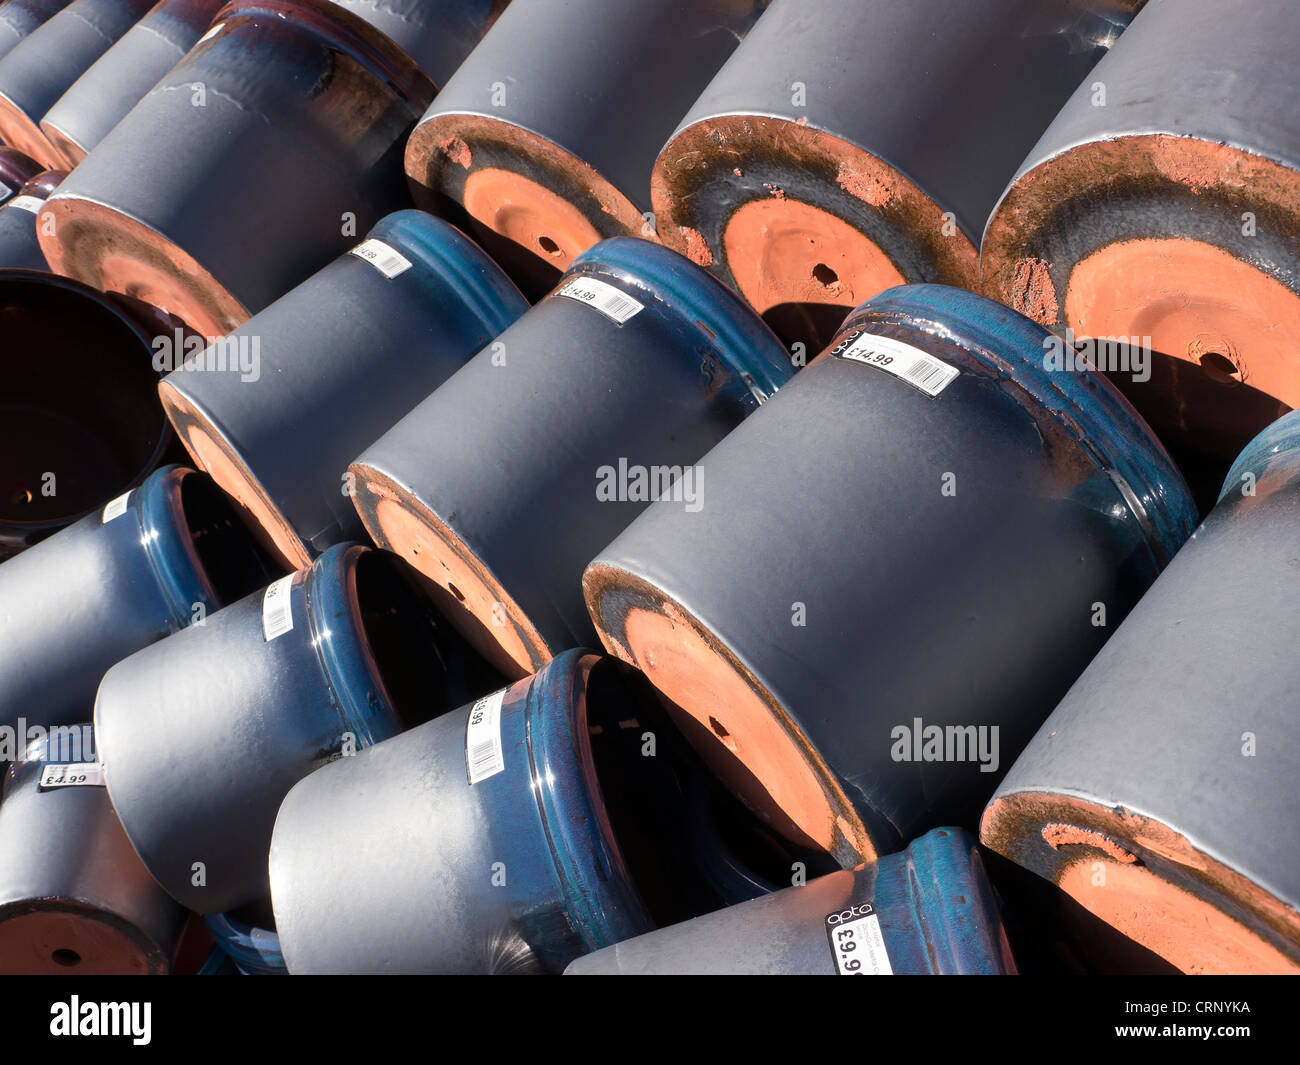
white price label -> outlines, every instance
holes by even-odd
[[[410,268],[413,264],[394,249],[382,241],[375,239],[369,239],[351,250],[351,254],[365,260],[391,280]]]
[[[43,767],[39,783],[40,788],[48,788],[78,786],[105,786],[103,766],[97,762],[82,763],[48,764]]]
[[[861,903],[825,917],[826,929],[838,975],[893,975],[880,927],[878,916],[870,903]]]
[[[916,387],[932,398],[939,395],[960,373],[957,368],[908,344],[886,337],[864,334],[851,342],[844,350],[836,350],[834,354],[870,365],[886,371]]]
[[[291,586],[294,575],[291,574],[276,581],[266,588],[263,600],[263,628],[265,641],[270,642],[293,629]]]
[[[40,197],[29,195],[22,195],[12,200],[8,205],[11,208],[25,210],[33,214],[38,214],[45,205],[45,201]]]
[[[105,524],[119,517],[126,511],[131,493],[127,492],[113,500],[104,507],[101,524]]]
[[[644,305],[614,286],[595,278],[584,277],[572,280],[559,290],[558,295],[588,304],[621,326],[644,309]]]
[[[500,712],[507,689],[503,689],[476,701],[471,708],[468,719],[466,738],[466,755],[469,783],[475,784],[505,770],[500,728]]]

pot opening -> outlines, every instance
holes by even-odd
[[[181,480],[181,506],[194,548],[202,568],[212,585],[220,605],[233,603],[268,584],[282,574],[282,569],[260,543],[228,498],[208,476],[192,472]]]

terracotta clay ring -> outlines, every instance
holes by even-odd
[[[1152,0],[1031,152],[992,215],[982,245],[984,292],[1059,332],[1069,327],[1077,337],[1120,337],[1151,345],[1156,365],[1150,383],[1126,393],[1173,449],[1206,455],[1215,465],[1206,475],[1209,496],[1236,454],[1254,434],[1300,401],[1300,134],[1272,117],[1292,110],[1300,85],[1292,55],[1300,35],[1300,9],[1285,0],[1192,0],[1188,3]]]
[[[410,128],[432,99],[433,87],[413,63],[372,26],[327,0],[236,0],[219,11],[211,31],[110,131],[49,201],[56,225],[40,237],[53,269],[105,291],[124,293],[173,315],[206,337],[223,336],[344,251],[383,216],[410,204],[399,162]]]
[[[775,0],[680,123],[658,156],[651,183],[654,210],[663,240],[740,291],[788,344],[802,343],[811,358],[830,338],[851,309],[885,288],[906,282],[936,282],[974,289],[979,284],[976,241],[1007,177],[1129,18],[1112,0],[1050,0],[1028,9],[1020,0],[999,0],[973,5],[961,0],[818,0]]]
[[[0,974],[153,975],[169,973],[187,914],[151,878],[124,834],[102,782],[102,768],[96,761],[91,726],[76,724],[33,742],[8,768],[0,808]],[[86,783],[59,785],[59,780],[90,780]]]
[[[1300,807],[1293,784],[1300,772],[1300,725],[1294,696],[1300,681],[1294,635],[1300,564],[1300,415],[1293,412],[1265,431],[1240,456],[1224,484],[1219,503],[1069,692],[1014,765],[983,815],[981,837],[986,845],[1054,883],[1089,911],[1185,973],[1300,973]],[[1087,955],[1096,937],[1079,933],[1076,946]]]
[[[656,153],[690,103],[729,56],[758,13],[757,0],[645,0],[621,6],[618,18],[610,18],[608,0],[532,0],[508,7],[441,92],[413,134],[406,155],[406,169],[419,203],[454,219],[467,215],[472,231],[531,298],[544,294],[578,254],[604,238],[629,235],[655,239],[655,227],[644,216],[650,207],[648,178]]]
[[[1003,771],[1104,641],[1193,528],[1196,515],[1181,479],[1158,442],[1114,388],[1096,374],[1053,373],[1044,366],[1045,329],[987,299],[942,286],[904,286],[883,293],[852,314],[838,340],[700,461],[707,496],[698,514],[656,501],[594,558],[583,579],[588,608],[607,649],[642,669],[690,726],[714,772],[782,834],[854,865],[938,825],[973,823]]]

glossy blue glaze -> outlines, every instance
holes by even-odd
[[[1250,474],[1255,482],[1255,495],[1260,496],[1292,483],[1300,476],[1300,411],[1293,411],[1273,423],[1256,436],[1242,451],[1227,474],[1217,502],[1222,503],[1227,497],[1239,495],[1243,488],[1245,475]]]
[[[1180,473],[1146,423],[1101,373],[1089,371],[1052,372],[1045,367],[1046,344],[1053,335],[1036,323],[996,302],[964,290],[938,285],[909,285],[888,289],[854,311],[845,322],[842,331],[860,327],[867,316],[893,315],[965,349],[979,361],[1023,389],[1036,403],[1052,413],[1103,470],[1117,473],[1134,493],[1143,513],[1136,514],[1159,566],[1165,565],[1198,524],[1198,513]]]
[[[181,505],[180,488],[182,480],[194,472],[177,465],[170,465],[155,471],[129,498],[128,509],[138,523],[142,547],[178,628],[184,628],[191,623],[195,605],[202,604],[206,613],[214,612],[225,605],[218,597],[196,554]]]
[[[219,949],[244,975],[287,975],[288,971],[281,953],[278,936],[273,932],[254,927],[228,914],[206,915],[204,921]],[[205,972],[211,965],[218,973],[221,969],[215,965],[215,959],[209,956],[199,974],[210,974]]]
[[[371,745],[398,733],[402,728],[398,714],[388,701],[382,681],[376,673],[373,656],[364,642],[364,627],[354,595],[356,561],[368,549],[354,544],[340,544],[330,548],[295,579],[293,592],[301,592],[312,635],[312,642],[325,673],[333,702],[341,717],[344,730],[354,733],[357,748]]]
[[[571,650],[556,657],[529,685],[523,714],[512,716],[514,729],[525,728],[532,786],[568,915],[589,951],[613,943],[654,926],[624,866],[603,803],[587,737],[585,694],[586,669],[590,667],[589,651]]]
[[[695,328],[703,345],[714,348],[730,370],[746,382],[760,403],[791,378],[794,372],[789,353],[757,315],[735,293],[690,260],[658,244],[632,237],[617,237],[599,243],[575,259],[560,284],[575,276],[612,276],[640,290],[664,308]]]
[[[372,228],[367,237],[384,241],[417,264],[421,281],[431,301],[456,310],[456,321],[470,335],[499,335],[528,309],[527,301],[482,249],[452,225],[423,211],[408,209],[388,214]]]

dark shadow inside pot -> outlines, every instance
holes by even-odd
[[[417,577],[399,558],[387,552],[372,550],[360,557],[356,569],[356,592],[365,636],[391,702],[405,730],[505,685],[506,679],[486,662],[448,624],[422,589]]]
[[[33,273],[0,271],[0,333],[5,341],[0,358],[5,388],[0,392],[0,523],[55,523],[73,520],[125,490],[155,463],[166,438],[166,421],[157,398],[150,343],[121,313],[99,295],[72,282]]]
[[[668,715],[650,683],[638,670],[608,657],[593,668],[588,681],[586,707],[590,749],[611,826],[632,879],[657,926],[676,923],[791,884],[796,862],[808,879],[839,868],[827,856],[801,852],[775,835],[762,821],[713,778]]]
[[[184,477],[181,483],[181,503],[193,546],[221,605],[233,603],[268,584],[282,574],[283,570],[261,544],[226,495],[205,474],[195,473]]]

